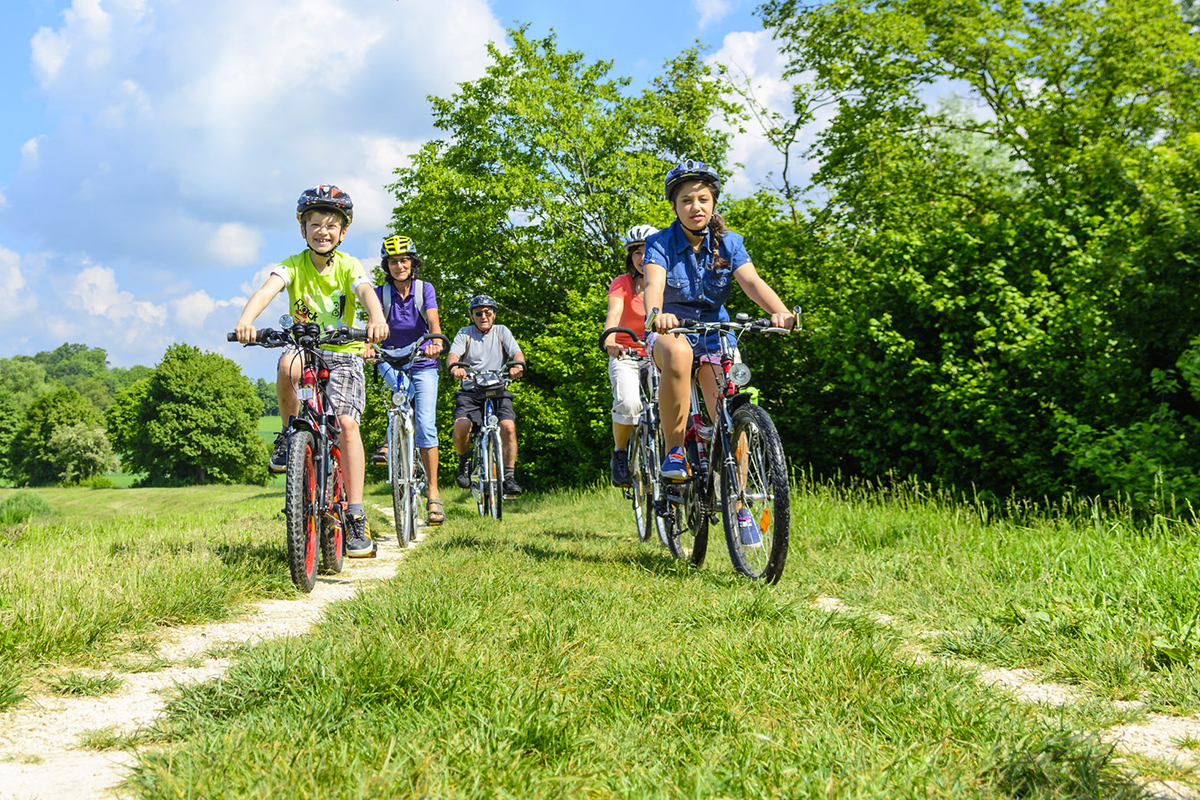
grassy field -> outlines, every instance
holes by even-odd
[[[142,753],[130,784],[140,797],[700,797],[1140,797],[1092,731],[1146,714],[1116,709],[1102,699],[1140,696],[1153,709],[1194,712],[1200,693],[1193,622],[1200,583],[1196,528],[1175,522],[1144,528],[1080,508],[994,518],[979,509],[915,490],[887,492],[810,487],[797,497],[792,555],[782,583],[774,588],[747,584],[733,575],[719,542],[700,571],[672,562],[658,545],[637,544],[628,533],[627,506],[613,490],[553,494],[509,504],[502,524],[479,519],[463,494],[447,492],[449,522],[400,564],[396,578],[361,599],[338,605],[304,640],[284,640],[244,650],[227,679],[185,690],[153,737],[159,745]],[[226,488],[223,502],[180,490],[178,516],[138,522],[153,545],[137,550],[144,555],[170,547],[211,567],[214,585],[241,581],[201,610],[163,608],[129,627],[130,611],[100,631],[179,622],[228,613],[242,597],[289,593],[270,492]],[[991,664],[1033,667],[1044,677],[1079,684],[1101,700],[1050,712],[979,685],[961,655]],[[60,492],[48,498],[58,508],[95,507],[117,525],[127,516],[110,500],[82,501]],[[109,579],[135,571],[112,540],[82,548],[115,559]],[[817,596],[837,596],[857,611],[834,615],[812,608]],[[1166,766],[1137,761],[1142,774],[1189,779]],[[913,659],[914,644],[947,658]],[[368,501],[387,503],[382,487],[369,492]],[[231,541],[200,544],[222,530]]]

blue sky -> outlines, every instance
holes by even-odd
[[[383,189],[393,170],[434,133],[425,96],[452,94],[456,83],[480,76],[487,64],[485,42],[503,40],[504,29],[525,21],[537,37],[554,28],[562,46],[614,62],[614,73],[641,83],[658,74],[664,61],[698,39],[710,46],[709,57],[735,64],[761,83],[762,98],[783,104],[787,90],[778,83],[779,56],[753,13],[754,3],[741,0],[655,0],[576,4],[538,0],[266,0],[207,0],[203,3],[155,0],[9,0],[0,38],[0,357],[34,353],[70,341],[106,348],[113,366],[154,365],[171,342],[182,341],[232,356],[254,377],[270,375],[269,357],[224,343],[246,299],[274,262],[302,249],[293,205],[300,190],[319,182],[336,182],[356,199],[356,219],[343,249],[361,258],[374,257],[390,214],[390,198]],[[763,141],[749,134],[735,143],[735,158],[746,164],[733,186],[747,190],[777,167]],[[279,315],[273,307],[260,318],[265,324]]]

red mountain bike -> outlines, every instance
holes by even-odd
[[[295,390],[301,402],[299,414],[287,422],[288,453],[285,481],[285,514],[287,530],[288,563],[293,582],[301,592],[311,592],[317,577],[318,549],[322,573],[335,574],[342,570],[345,553],[345,529],[347,500],[341,467],[340,424],[325,391],[330,373],[321,358],[320,346],[328,344],[337,345],[366,340],[366,330],[342,328],[322,332],[317,323],[294,323],[289,315],[280,318],[280,330],[265,328],[257,330],[256,341],[245,345],[275,348],[291,346],[297,349],[296,357],[302,360],[301,379]],[[236,333],[227,333],[228,341],[237,341]]]

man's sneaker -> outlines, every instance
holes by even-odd
[[[469,459],[461,459],[456,476],[456,485],[462,489],[467,489],[471,486],[470,463]]]
[[[288,436],[286,431],[281,431],[276,437],[272,454],[269,461],[269,472],[273,474],[278,474],[286,472],[288,451]]]
[[[665,480],[675,482],[683,482],[690,476],[690,472],[686,457],[681,447],[674,447],[669,450],[660,470],[660,476]]]
[[[741,508],[737,513],[740,541],[743,547],[748,549],[757,548],[762,546],[762,536],[759,527],[747,509]]]
[[[506,477],[503,482],[503,492],[506,497],[516,497],[521,495],[523,490],[521,488],[515,481],[514,477]]]
[[[347,516],[346,533],[346,554],[352,558],[369,557],[373,555],[375,546],[370,537],[368,531],[367,519],[365,515],[355,515],[351,514]]]
[[[623,488],[631,486],[631,478],[627,451],[623,450],[614,450],[610,462],[611,479],[614,486]]]

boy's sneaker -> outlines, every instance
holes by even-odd
[[[665,480],[673,482],[682,482],[688,479],[690,472],[685,453],[681,447],[674,447],[669,450],[660,470],[660,476]]]
[[[269,460],[269,472],[273,474],[278,474],[286,472],[288,449],[288,435],[286,431],[281,431],[276,437],[272,454]]]
[[[523,490],[515,481],[514,477],[506,477],[503,482],[503,492],[505,497],[514,498],[521,495]]]
[[[470,463],[469,459],[462,459],[460,461],[456,476],[456,485],[462,489],[467,489],[471,486]]]
[[[631,478],[627,451],[623,450],[614,450],[610,462],[611,479],[614,486],[621,488],[625,488],[631,486]]]
[[[370,537],[368,531],[367,519],[365,515],[355,515],[351,514],[347,516],[346,533],[346,554],[351,557],[359,558],[364,557],[369,557],[373,555],[375,546]]]
[[[748,549],[757,548],[762,546],[762,539],[761,532],[758,525],[754,520],[747,509],[741,508],[737,513],[740,541],[743,547]]]

